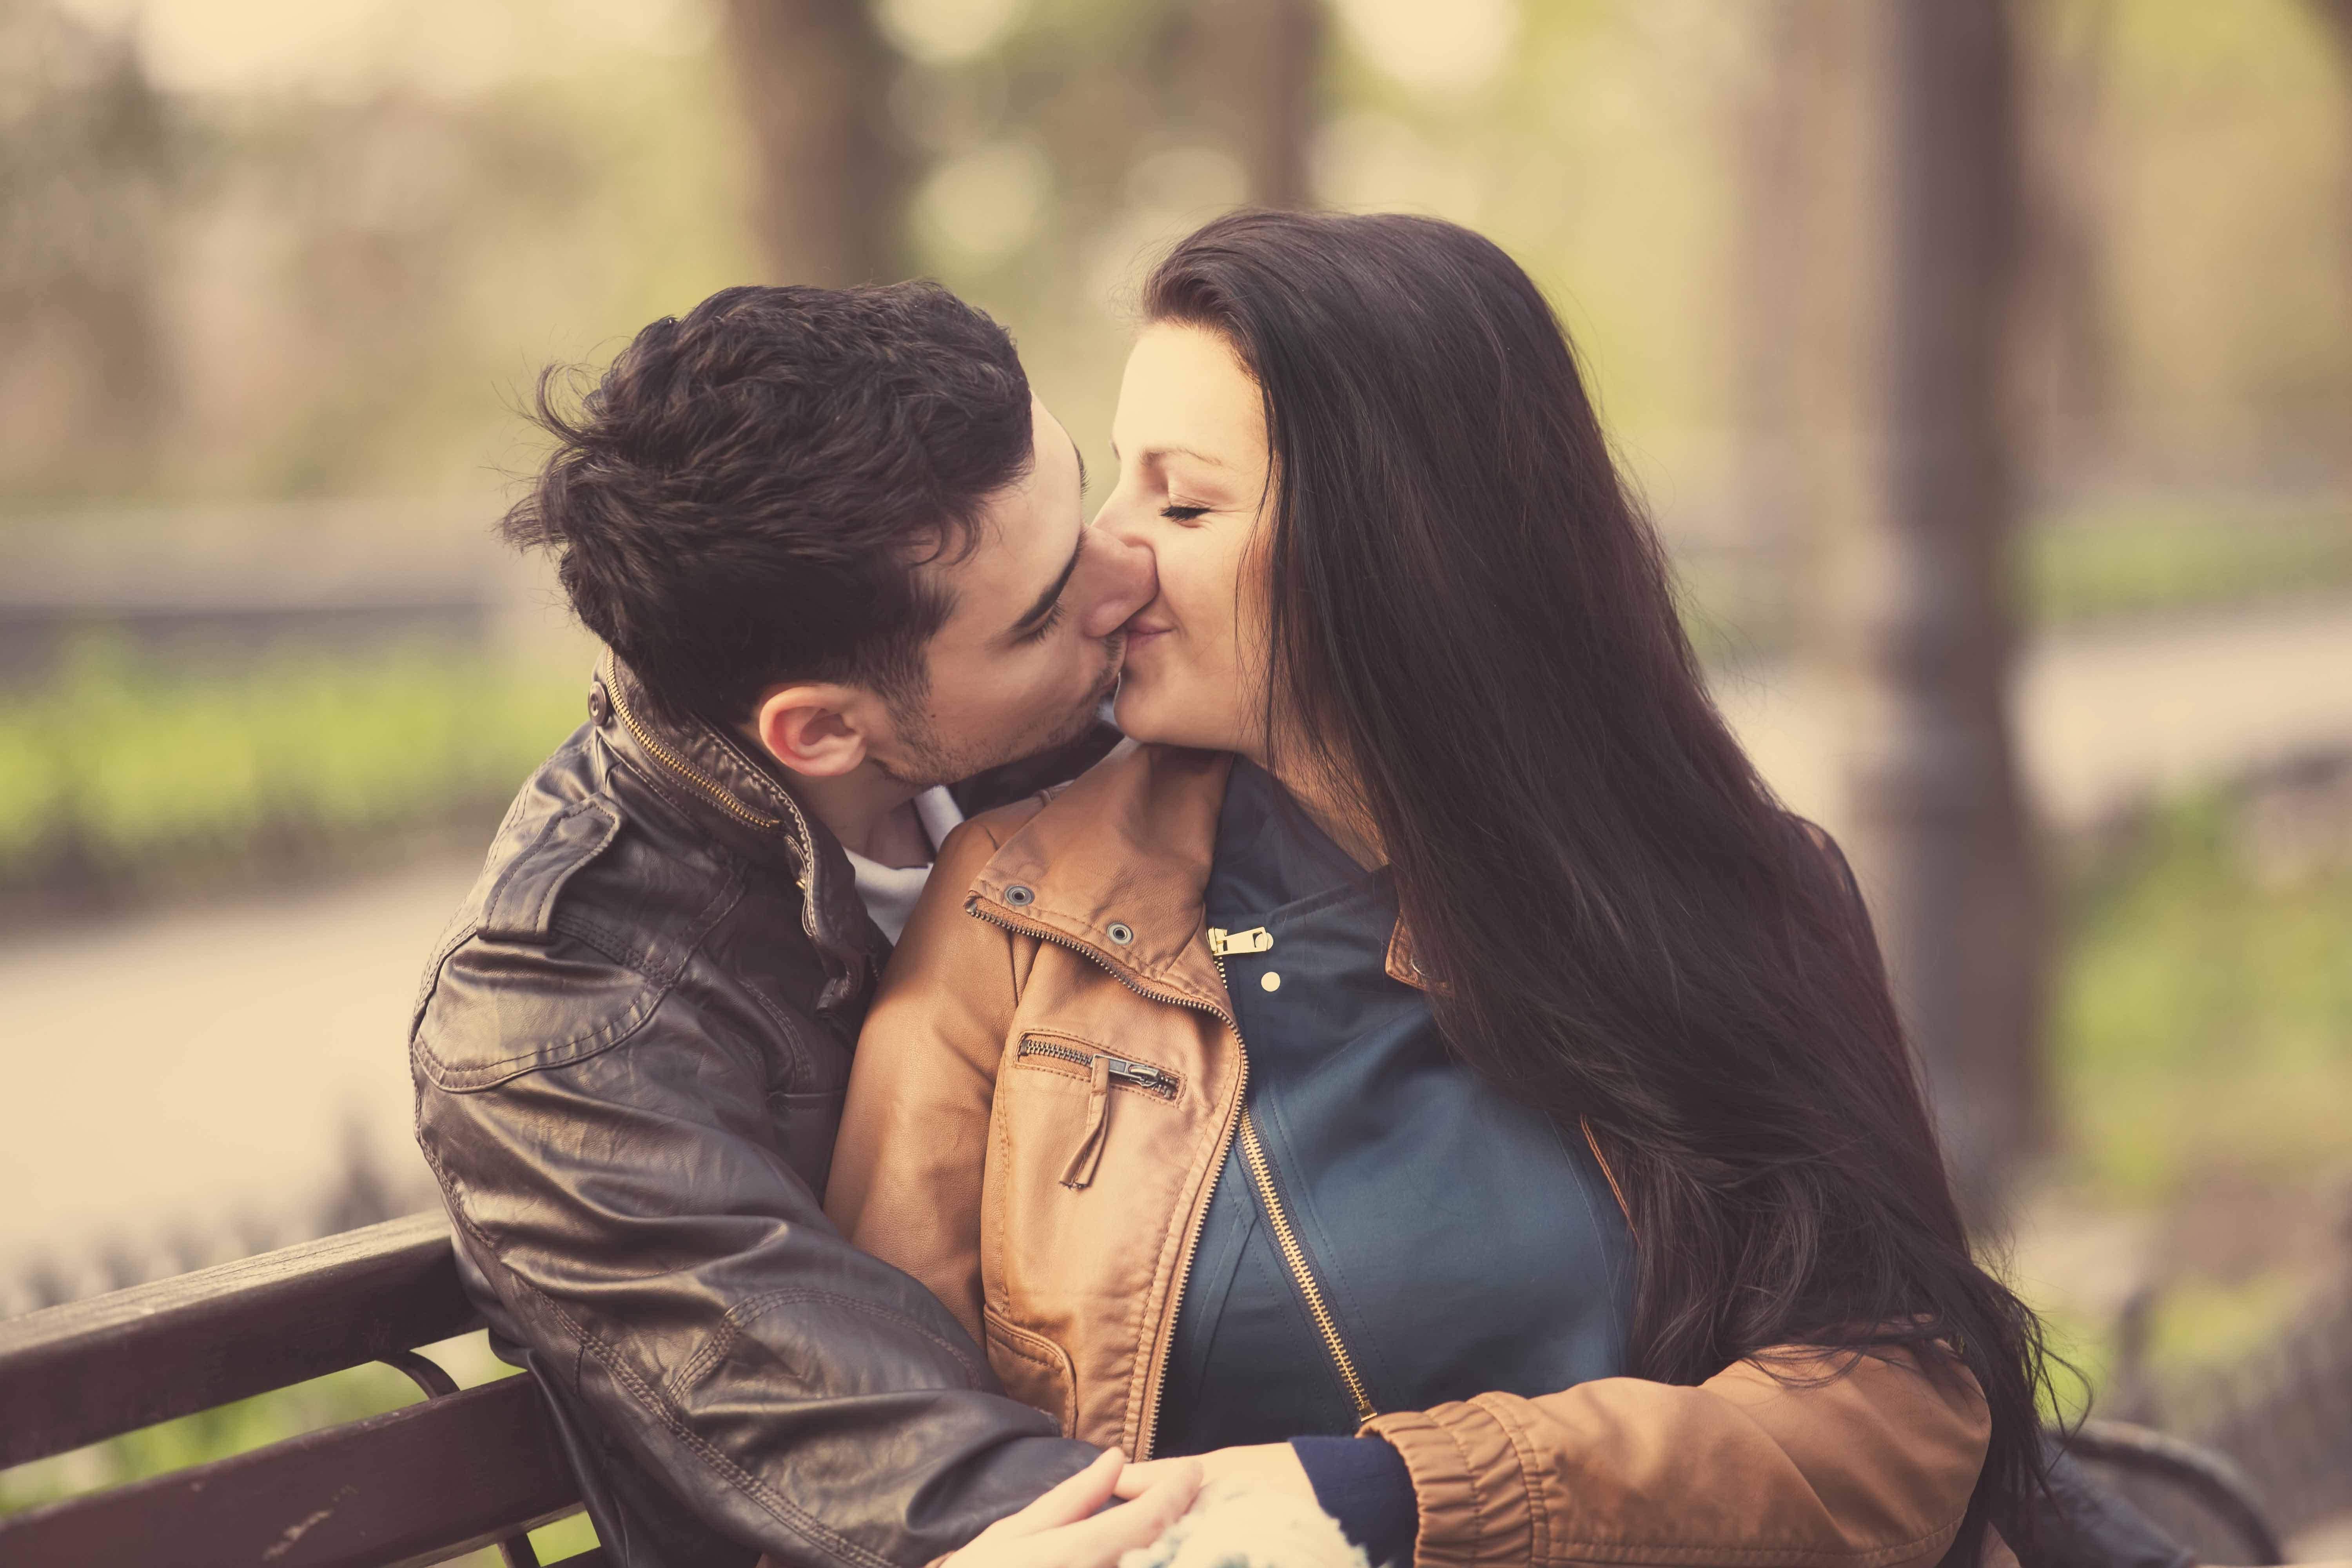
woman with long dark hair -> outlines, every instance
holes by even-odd
[[[1972,1258],[1857,890],[1832,843],[1778,805],[1714,710],[1678,622],[1658,541],[1624,490],[1560,327],[1532,281],[1491,242],[1432,219],[1246,214],[1210,224],[1152,275],[1115,426],[1121,471],[1097,525],[1155,551],[1161,593],[1131,624],[1118,717],[1133,742],[1056,797],[975,820],[946,847],[861,1040],[827,1205],[856,1242],[924,1279],[965,1321],[1007,1387],[1089,1441],[1309,1484],[1380,1561],[1923,1564],[2021,1541],[2038,1463],[2039,1331],[2030,1311]]]

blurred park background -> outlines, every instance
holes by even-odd
[[[546,363],[600,364],[641,325],[730,283],[938,277],[997,314],[1101,474],[1131,287],[1160,245],[1237,203],[1419,209],[1479,226],[1531,268],[1578,340],[1620,451],[1669,542],[1721,700],[1784,796],[1844,838],[1869,889],[1974,1213],[2105,1409],[2232,1443],[2309,1552],[2346,1540],[2352,1458],[2306,1477],[2238,1427],[2352,1432],[2352,1403],[2300,1408],[2315,1356],[2352,1357],[2352,12],[2341,0],[0,0],[0,1316],[429,1205],[433,1193],[411,1142],[404,1028],[418,969],[519,778],[579,720],[591,650],[555,603],[543,564],[506,559],[489,530],[535,451],[516,409]],[[361,1373],[0,1479],[1,1510],[403,1397]]]

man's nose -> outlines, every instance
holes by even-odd
[[[1108,637],[1157,595],[1156,561],[1150,549],[1115,530],[1097,525],[1087,552],[1095,579],[1090,602],[1080,620],[1081,631],[1088,637]]]

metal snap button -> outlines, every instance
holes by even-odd
[[[1132,929],[1123,922],[1113,922],[1107,929],[1107,935],[1113,943],[1122,946],[1129,945],[1133,942],[1135,934]]]
[[[1003,895],[1005,902],[1016,908],[1024,908],[1034,903],[1035,896],[1034,889],[1025,885],[1014,884],[1007,887]]]
[[[1276,972],[1269,970],[1261,976],[1260,984],[1263,990],[1269,993],[1277,992],[1283,983],[1280,974]]]

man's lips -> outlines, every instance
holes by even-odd
[[[1139,644],[1173,630],[1172,626],[1130,621],[1124,629],[1129,651]]]

